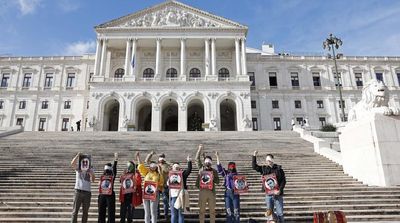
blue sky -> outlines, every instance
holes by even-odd
[[[322,0],[181,0],[186,4],[249,26],[248,41],[248,46],[255,48],[261,48],[262,42],[274,44],[276,52],[284,52],[306,54],[323,54],[322,41],[331,33],[341,38],[344,44],[340,51],[346,55],[385,56],[400,56],[400,0],[336,0],[332,1]],[[78,55],[85,52],[94,52],[95,40],[94,26],[118,17],[129,14],[162,2],[161,0],[0,0],[0,55],[26,56],[66,55]]]

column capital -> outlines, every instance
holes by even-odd
[[[215,42],[217,38],[214,37],[210,39],[212,40],[210,41]]]
[[[239,39],[242,40],[240,41],[246,42],[246,37],[243,37]]]
[[[182,41],[186,41],[188,39],[185,37],[181,37],[180,40]]]
[[[157,43],[158,42],[161,42],[162,40],[162,38],[156,38]]]

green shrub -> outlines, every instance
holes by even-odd
[[[331,124],[326,124],[325,126],[321,127],[321,128],[320,130],[324,132],[336,132],[337,129],[338,128]]]

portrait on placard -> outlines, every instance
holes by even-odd
[[[143,194],[143,198],[144,200],[148,200],[155,201],[157,196],[157,183],[152,181],[145,181],[144,184]]]
[[[207,189],[212,190],[213,188],[213,172],[211,171],[201,171],[200,176],[200,188],[203,189]]]
[[[183,184],[182,177],[182,171],[170,171],[169,174],[168,182],[169,184],[169,188],[174,189],[182,189]]]
[[[262,176],[263,187],[265,188],[265,193],[269,195],[273,195],[279,192],[279,186],[277,178],[275,174],[268,174],[270,175],[266,175]]]
[[[99,194],[110,195],[111,195],[113,190],[112,186],[113,178],[112,176],[107,176],[103,175],[102,177],[101,175],[99,186]]]
[[[238,175],[234,175],[236,176],[233,176],[234,186],[234,190],[235,194],[238,194],[247,193],[249,188],[248,189],[248,184],[247,180],[245,176]]]
[[[79,158],[79,165],[78,170],[83,171],[88,171],[90,169],[91,165],[91,155],[84,154],[86,155],[80,155]]]
[[[124,194],[131,193],[135,191],[136,181],[135,183],[135,178],[134,174],[130,173],[132,174],[126,174],[121,176],[121,180],[122,194]]]

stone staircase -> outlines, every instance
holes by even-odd
[[[313,211],[340,210],[345,212],[350,222],[362,222],[385,221],[400,222],[400,187],[380,188],[366,186],[344,173],[340,166],[313,152],[311,143],[301,140],[295,132],[282,131],[282,132],[204,132],[181,133],[167,132],[154,133],[132,132],[26,132],[6,137],[0,139],[0,222],[69,222],[72,210],[73,191],[75,176],[69,164],[76,153],[81,152],[92,154],[97,177],[99,176],[105,163],[112,161],[114,152],[118,152],[120,157],[118,168],[119,176],[125,166],[126,161],[133,159],[135,151],[140,151],[142,160],[149,151],[154,150],[158,153],[164,152],[167,156],[167,160],[185,163],[185,158],[189,153],[193,159],[199,143],[204,143],[206,152],[213,156],[215,150],[220,151],[222,163],[226,166],[227,162],[233,160],[237,162],[239,173],[247,176],[251,185],[249,193],[241,196],[241,216],[244,221],[250,218],[262,221],[265,209],[264,195],[261,191],[260,175],[251,169],[251,155],[254,150],[258,150],[260,155],[258,161],[263,162],[266,153],[273,153],[277,163],[282,165],[286,173],[287,181],[285,192],[285,214],[287,222],[312,222]],[[194,186],[196,167],[189,178],[189,191],[191,195],[191,205],[192,213],[186,217],[188,223],[198,221],[197,209],[198,192]],[[217,191],[217,222],[225,222],[224,214],[223,189],[221,185]],[[92,202],[89,214],[89,222],[97,222],[97,184],[92,185]],[[119,202],[117,201],[116,218],[119,223]],[[115,188],[119,188],[119,182],[116,181]],[[136,223],[144,220],[135,220]]]

